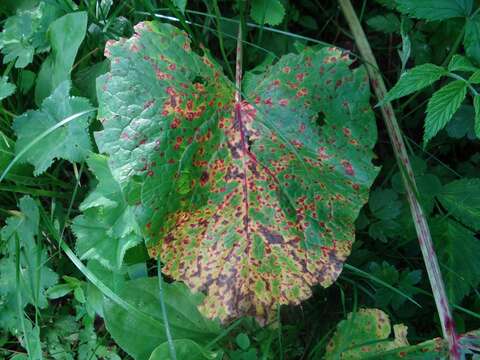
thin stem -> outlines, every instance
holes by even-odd
[[[157,266],[159,286],[159,291],[160,299],[162,314],[165,330],[166,335],[169,347],[169,350],[172,360],[177,360],[176,352],[171,333],[170,326],[167,315],[166,305],[165,303],[162,283],[163,283],[162,275],[161,270],[161,263],[159,255],[157,258]]]
[[[242,70],[242,60],[243,56],[242,43],[242,26],[240,23],[239,26],[237,41],[236,62],[235,84],[236,84],[235,97],[235,101],[238,105],[241,101],[241,92]]]
[[[435,302],[440,319],[443,335],[449,346],[450,359],[455,360],[460,359],[459,341],[457,336],[454,322],[443,282],[437,257],[434,248],[427,220],[417,196],[417,187],[405,144],[392,106],[390,102],[384,102],[381,108],[382,115],[384,119],[397,162],[401,171],[403,181],[416,230],[421,250],[432,289]],[[358,48],[363,58],[367,60],[366,67],[369,74],[372,86],[379,101],[382,102],[387,91],[370,45],[352,6],[350,0],[338,0],[341,8],[354,36]]]

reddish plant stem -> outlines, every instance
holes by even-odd
[[[381,111],[396,158],[402,174],[402,178],[419,242],[440,320],[444,339],[448,342],[450,359],[455,360],[460,359],[460,352],[459,341],[440,270],[439,263],[433,245],[427,220],[416,194],[418,193],[415,179],[400,129],[390,102],[384,102],[381,107]],[[380,102],[384,99],[387,91],[377,64],[369,43],[353,8],[349,0],[338,0],[341,8],[354,37],[357,46],[366,66],[372,86],[377,98]]]

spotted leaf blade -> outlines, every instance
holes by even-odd
[[[111,62],[111,71],[98,81],[99,115],[105,129],[95,135],[101,151],[109,154],[112,173],[131,196],[130,202],[138,204],[136,214],[146,236],[151,257],[161,256],[166,274],[183,281],[192,289],[208,294],[200,308],[207,316],[225,321],[244,315],[254,315],[260,323],[271,321],[278,304],[297,304],[311,295],[311,287],[317,284],[328,286],[338,277],[354,239],[354,221],[368,197],[368,191],[377,173],[371,162],[376,135],[374,118],[369,106],[369,89],[365,69],[350,70],[351,61],[337,49],[307,50],[298,55],[288,55],[261,75],[252,75],[245,91],[246,101],[234,103],[234,86],[207,53],[200,56],[190,50],[190,43],[186,34],[170,25],[151,22],[138,24],[133,38],[109,43],[105,51]]]

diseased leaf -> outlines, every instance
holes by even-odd
[[[112,175],[108,165],[106,157],[92,153],[87,160],[88,166],[98,179],[99,183],[94,191],[90,193],[79,207],[85,213],[75,218],[72,225],[72,229],[77,238],[76,251],[80,259],[95,259],[110,269],[120,269],[125,253],[130,248],[138,244],[142,241],[139,228],[135,220],[134,208],[127,204],[124,193]]]
[[[137,360],[148,359],[151,353],[159,346],[167,341],[160,304],[158,278],[154,277],[130,280],[116,289],[116,293],[123,299],[147,314],[152,318],[152,323],[145,322],[125,310],[111,300],[105,299],[104,306],[106,327],[116,342],[129,354]],[[216,337],[220,332],[220,328],[217,323],[205,319],[198,311],[196,306],[201,302],[201,294],[194,295],[190,293],[186,286],[179,282],[171,284],[163,283],[162,288],[171,331],[173,339],[187,339],[201,345],[205,345]]]
[[[453,181],[444,186],[442,191],[438,196],[439,199],[443,206],[447,209],[448,213],[467,226],[476,231],[480,231],[480,179],[472,179],[464,178],[459,180]]]
[[[395,0],[397,5],[398,10],[412,17],[433,21],[436,20],[443,20],[456,17],[467,17],[471,14],[473,6],[473,0]]]
[[[35,53],[43,52],[47,50],[49,45],[46,34],[49,24],[61,15],[61,11],[53,4],[42,1],[38,6],[30,10],[21,10],[14,16],[9,17],[6,21],[3,30],[0,34],[0,48],[3,55],[3,64],[15,61],[15,67],[20,68],[24,68],[32,62]]]
[[[435,359],[443,359],[447,357],[448,353],[448,345],[440,338],[433,339],[416,345],[409,345],[407,339],[407,328],[404,324],[393,325],[394,339],[390,340],[391,327],[388,315],[378,309],[361,309],[357,312],[348,314],[347,319],[340,322],[337,326],[337,330],[327,345],[325,357],[326,360],[382,359],[389,360],[414,359],[420,360]]]
[[[452,303],[457,304],[476,287],[480,284],[480,264],[478,261],[478,254],[480,254],[480,240],[476,238],[474,233],[456,222],[442,217],[436,217],[431,223],[433,238],[438,259],[441,265],[442,273],[448,298]]]
[[[0,77],[0,101],[11,95],[15,92],[16,88],[17,87],[13,84],[8,82],[8,78],[6,76]]]
[[[86,12],[77,12],[67,14],[53,22],[49,28],[49,35],[48,39],[52,49],[51,53],[45,60],[42,65],[38,74],[35,92],[35,102],[38,105],[56,89],[60,84],[66,80],[70,80],[70,73],[76,57],[79,48],[85,36],[86,32],[88,18]]]
[[[53,131],[28,150],[20,160],[32,164],[35,168],[34,175],[38,175],[44,172],[52,163],[54,159],[63,159],[73,162],[83,161],[91,148],[91,143],[88,131],[88,126],[93,114],[89,113],[77,118]],[[93,109],[86,98],[69,96],[70,90],[70,81],[65,81],[55,90],[51,96],[44,100],[39,110],[30,110],[15,119],[12,126],[17,136],[17,141],[15,145],[15,150],[17,154],[44,132],[69,116]]]
[[[436,92],[433,95],[429,101],[427,106],[425,124],[424,143],[427,144],[440,130],[444,128],[448,121],[449,122],[464,100],[467,92],[467,82],[460,80],[456,80],[446,85]]]
[[[245,93],[249,102],[234,103],[234,86],[206,53],[202,58],[190,50],[189,40],[184,33],[169,25],[151,22],[138,24],[134,38],[108,43],[106,54],[111,60],[111,72],[98,79],[99,117],[105,129],[95,135],[100,151],[110,154],[109,164],[114,176],[123,188],[137,189],[138,220],[143,228],[152,257],[159,255],[165,264],[163,271],[175,279],[184,281],[193,291],[203,291],[208,294],[200,309],[210,318],[217,317],[225,321],[248,314],[265,323],[272,319],[279,304],[295,304],[311,295],[311,285],[330,286],[339,275],[354,239],[354,221],[368,197],[368,191],[378,171],[371,162],[376,135],[375,122],[370,108],[368,80],[364,68],[349,70],[351,60],[338,49],[307,49],[298,55],[287,55],[261,75],[251,74]]]
[[[268,24],[273,26],[278,25],[282,22],[285,15],[285,9],[282,3],[278,0],[252,0],[251,6],[250,15],[255,22],[261,25]]]
[[[425,64],[413,68],[403,73],[398,81],[392,89],[388,92],[383,101],[392,101],[420,90],[432,84],[448,73],[445,68],[432,64]]]
[[[357,312],[348,314],[347,319],[341,321],[338,325],[335,333],[327,345],[325,360],[348,359],[361,359],[367,356],[371,356],[393,349],[408,345],[406,337],[407,333],[407,327],[402,324],[398,325],[394,325],[393,329],[395,334],[395,340],[386,341],[389,337],[392,329],[388,315],[382,311],[377,309],[361,309]]]

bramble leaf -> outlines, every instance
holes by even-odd
[[[473,6],[473,0],[395,0],[397,5],[397,9],[403,13],[407,14],[412,17],[431,21],[438,20],[443,20],[456,17],[467,17],[471,14]]]
[[[187,35],[171,25],[149,22],[137,25],[135,37],[107,44],[106,54],[111,60],[111,71],[98,81],[99,117],[105,129],[95,135],[100,151],[110,154],[109,162],[113,175],[123,188],[137,189],[138,220],[146,237],[151,257],[159,255],[165,264],[163,271],[175,279],[184,281],[192,290],[208,293],[201,310],[208,316],[226,321],[247,314],[254,315],[262,324],[272,319],[278,304],[296,304],[311,295],[311,285],[330,286],[339,275],[354,239],[354,222],[360,209],[367,200],[368,192],[377,171],[371,162],[377,131],[369,104],[369,89],[365,68],[350,70],[351,60],[338,49],[307,49],[298,55],[287,55],[261,75],[251,74],[245,93],[248,102],[234,103],[234,86],[222,73],[220,67],[206,54],[202,57],[192,52]]]
[[[473,65],[469,59],[464,56],[456,54],[452,58],[448,66],[448,70],[451,71],[459,71],[470,72],[474,72],[478,70],[478,68]]]
[[[255,22],[261,25],[268,24],[273,26],[278,25],[282,22],[285,15],[285,9],[282,3],[278,0],[253,0],[251,6],[250,15]]]
[[[453,181],[444,186],[438,197],[442,205],[447,209],[448,213],[467,226],[476,231],[480,231],[480,179],[472,178],[473,179],[464,178],[459,180]]]
[[[424,140],[425,145],[449,122],[466,97],[467,89],[467,82],[460,80],[456,80],[446,85],[436,92],[432,96],[428,103],[426,112]]]
[[[30,148],[20,160],[35,165],[34,175],[38,175],[44,172],[52,163],[54,159],[63,159],[73,162],[83,161],[91,148],[91,143],[88,131],[88,126],[93,114],[87,113],[56,129]],[[93,109],[86,98],[69,96],[70,90],[70,81],[64,81],[49,97],[44,100],[40,109],[28,111],[16,118],[12,126],[17,136],[17,141],[15,145],[15,150],[17,154],[26,147],[44,132],[70,116]]]
[[[87,160],[88,165],[99,181],[95,190],[89,194],[79,207],[85,213],[75,218],[72,224],[72,229],[77,238],[76,251],[80,259],[95,259],[110,269],[119,269],[122,264],[124,255],[128,249],[138,244],[142,241],[139,228],[135,220],[134,208],[128,205],[119,184],[114,179],[108,166],[106,157],[92,153]]]
[[[480,15],[477,14],[476,16],[468,18],[466,23],[465,30],[464,41],[464,46],[466,54],[478,64],[480,64],[480,45],[478,40],[480,39]]]
[[[403,73],[398,81],[392,89],[388,92],[383,101],[392,101],[420,90],[432,84],[448,73],[445,68],[432,64],[424,64],[413,68]]]
[[[49,24],[61,15],[61,11],[53,4],[45,2],[41,2],[38,6],[33,9],[20,11],[14,16],[9,17],[6,21],[3,30],[0,34],[0,47],[1,51],[4,56],[3,61],[4,64],[15,60],[15,67],[20,68],[24,68],[32,62],[35,53],[46,51],[49,45],[47,39],[47,31]]]
[[[456,304],[460,302],[472,289],[477,287],[480,283],[480,264],[478,261],[478,254],[480,254],[480,241],[476,238],[474,233],[458,223],[448,219],[437,217],[431,223],[432,232],[436,250],[439,261],[442,267],[442,276],[445,282],[446,291],[450,301]]]
[[[394,13],[388,13],[384,15],[377,15],[372,17],[367,20],[367,24],[376,31],[387,33],[391,33],[400,32],[401,23],[399,19]]]

